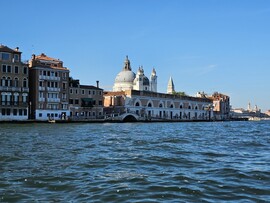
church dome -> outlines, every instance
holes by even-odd
[[[126,57],[126,59],[124,63],[124,66],[121,72],[118,73],[115,79],[113,90],[114,91],[120,91],[129,90],[133,89],[133,82],[136,76],[134,72],[132,72],[132,71],[128,57]]]
[[[118,73],[115,79],[115,83],[133,83],[133,81],[135,78],[135,73],[129,70],[123,70],[119,73]]]

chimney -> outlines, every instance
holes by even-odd
[[[99,87],[99,81],[96,81],[96,85],[98,89]]]

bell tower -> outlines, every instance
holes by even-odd
[[[170,77],[167,88],[167,94],[173,94],[174,91],[175,93],[174,85],[172,77]]]
[[[157,92],[157,77],[155,68],[153,68],[150,78],[150,91],[155,92]]]

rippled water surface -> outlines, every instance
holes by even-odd
[[[0,201],[5,202],[270,202],[270,122],[262,121],[260,122],[228,122],[206,123],[144,123],[68,124],[0,124]]]

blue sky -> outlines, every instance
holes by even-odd
[[[72,77],[80,79],[82,84],[95,84],[96,79],[100,81],[100,86],[106,90],[111,90],[117,73],[122,69],[125,56],[128,55],[134,72],[142,65],[148,77],[155,66],[158,76],[158,92],[165,92],[169,78],[172,75],[175,85],[176,91],[183,91],[190,95],[194,95],[198,91],[203,91],[210,94],[216,91],[230,95],[232,107],[246,107],[249,101],[253,107],[256,103],[263,111],[270,109],[270,87],[269,83],[270,69],[270,1],[266,0],[113,0],[79,0],[75,1],[63,0],[14,0],[12,1],[1,1],[0,7],[1,11],[0,43],[13,48],[18,46],[23,53],[23,59],[28,60],[34,54],[44,53],[51,57],[58,58],[64,61],[64,65],[70,69]]]

